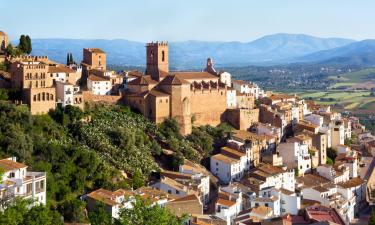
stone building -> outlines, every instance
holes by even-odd
[[[164,42],[157,42],[146,44],[146,58],[147,62],[146,75],[140,76],[132,80],[127,83],[127,89],[124,95],[126,103],[139,111],[147,118],[158,123],[163,121],[168,118],[175,118],[180,125],[182,134],[189,134],[192,129],[192,125],[208,125],[217,126],[228,118],[239,117],[247,123],[244,125],[239,121],[232,119],[236,123],[242,128],[247,129],[254,122],[258,122],[259,112],[244,113],[237,110],[254,110],[254,103],[248,102],[244,102],[243,105],[248,105],[248,109],[239,109],[235,103],[236,99],[231,95],[234,93],[229,85],[231,81],[230,74],[225,72],[217,72],[213,67],[212,60],[208,58],[206,70],[199,72],[193,72],[189,71],[185,72],[173,72],[169,71],[169,61],[168,44]],[[242,99],[243,101],[254,101],[254,98],[248,96]],[[231,108],[231,111],[226,109]]]

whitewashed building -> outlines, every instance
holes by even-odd
[[[87,79],[87,87],[89,91],[96,95],[109,95],[111,92],[112,86],[109,78],[101,76],[99,76],[91,74]]]
[[[0,187],[0,200],[3,202],[7,202],[12,200],[16,197],[20,197],[26,199],[31,199],[34,201],[33,205],[41,204],[46,205],[46,172],[33,172],[27,171],[27,165],[17,162],[16,157],[10,157],[12,158],[0,159],[0,168],[4,173],[1,178]]]
[[[311,165],[312,163],[310,155],[308,151],[308,145],[304,144],[301,144],[297,142],[291,142],[289,143],[280,143],[277,149],[280,155],[283,159],[283,161],[284,165],[291,169],[297,168],[300,176],[311,171]]]

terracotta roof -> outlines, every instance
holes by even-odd
[[[176,76],[181,79],[187,80],[202,79],[219,79],[218,77],[207,72],[172,72],[169,74],[172,74]]]
[[[317,187],[313,187],[313,189],[321,193],[329,192],[330,191],[326,188],[322,186],[315,186]]]
[[[162,85],[176,85],[191,84],[185,80],[174,75],[169,75],[163,79],[159,84]]]
[[[248,81],[240,80],[232,80],[232,83],[236,83],[240,85],[250,84],[249,83]]]
[[[363,184],[364,182],[365,184],[365,181],[358,177],[357,178],[353,178],[347,181],[342,183],[338,183],[337,185],[344,188],[349,188],[356,187]]]
[[[216,202],[218,205],[222,205],[230,207],[236,204],[236,203],[235,201],[225,200],[227,199],[218,198]]]
[[[252,208],[251,213],[256,213],[256,214],[265,216],[269,214],[271,211],[272,213],[272,209],[270,207],[262,206],[257,206],[259,207]]]
[[[301,177],[297,177],[296,179],[297,183],[303,184],[304,187],[311,187],[318,186],[318,185],[330,183],[330,180],[327,179],[319,175],[313,174],[305,174],[305,175]]]
[[[243,152],[227,147],[222,147],[221,149],[221,153],[230,157],[233,157],[239,159],[244,156],[245,156],[247,155]]]
[[[239,162],[239,160],[235,158],[230,157],[222,154],[217,154],[213,156],[212,157],[212,158],[218,160],[216,161],[220,161],[230,164],[234,164]]]
[[[289,190],[282,188],[278,189],[280,190],[280,192],[286,195],[291,195],[296,193]]]
[[[323,206],[310,206],[305,209],[308,217],[316,221],[328,221],[336,223],[340,225],[344,225],[345,224],[344,222],[338,214],[335,209]]]
[[[153,90],[149,91],[149,94],[154,96],[157,97],[167,97],[170,95],[163,92],[152,89]]]
[[[94,81],[108,81],[110,80],[104,77],[91,74],[90,74],[88,78],[89,80]]]
[[[181,202],[190,201],[194,201],[198,200],[199,202],[199,200],[195,194],[191,194],[180,198],[178,198],[172,201],[173,202]]]
[[[129,82],[128,85],[142,85],[157,84],[157,82],[150,77],[152,76],[142,76],[140,77],[139,77]]]
[[[182,173],[171,171],[164,170],[160,172],[160,175],[168,177],[172,179],[178,179],[176,178],[185,179],[191,179],[192,177],[192,175]]]
[[[275,137],[268,135],[261,135],[247,131],[243,130],[234,130],[233,132],[233,136],[240,139],[244,141],[247,140],[267,140],[274,139]]]
[[[95,53],[105,53],[102,49],[98,48],[88,48],[89,51]]]
[[[9,159],[3,159],[1,160],[0,161],[0,168],[1,168],[6,171],[5,172],[13,170],[22,169],[20,168],[24,168],[28,167],[24,164],[17,162],[14,161]]]
[[[98,201],[100,201],[108,205],[114,206],[115,205],[120,204],[115,201],[116,196],[117,197],[122,195],[119,193],[123,192],[119,190],[115,192],[114,192],[107,190],[101,188],[88,194],[88,198],[89,197]]]
[[[50,73],[74,73],[77,71],[73,71],[75,70],[69,68],[62,65],[59,65],[55,66],[49,66],[48,71]]]

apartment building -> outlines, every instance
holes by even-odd
[[[0,168],[4,173],[1,178],[0,187],[0,202],[5,203],[12,200],[16,197],[20,197],[26,199],[31,199],[34,201],[33,205],[41,204],[46,205],[46,172],[37,172],[27,171],[28,166],[24,164],[17,161],[15,157],[0,159]]]

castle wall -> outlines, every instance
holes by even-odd
[[[199,126],[204,125],[218,126],[224,119],[224,114],[226,110],[227,106],[226,97],[226,89],[205,89],[199,90],[191,91],[191,115],[194,115],[195,119],[194,124]]]
[[[35,115],[36,114],[41,114],[48,113],[50,109],[55,109],[56,104],[55,99],[56,101],[56,92],[54,87],[50,87],[48,88],[38,88],[24,89],[24,101],[29,105],[31,114]]]
[[[157,123],[161,123],[162,122],[170,116],[170,100],[169,96],[157,97],[158,96],[149,95],[148,99],[149,105],[149,119]]]
[[[190,89],[190,85],[189,85],[183,84],[185,85],[174,85],[170,86],[171,94],[171,99],[170,104],[171,114],[170,112],[171,117],[176,119],[176,120],[180,125],[181,132],[183,135],[190,134],[191,132],[191,108]]]
[[[257,122],[259,122],[259,109],[228,109],[226,112],[226,121],[232,125],[235,128],[239,130],[247,130],[252,125]]]

